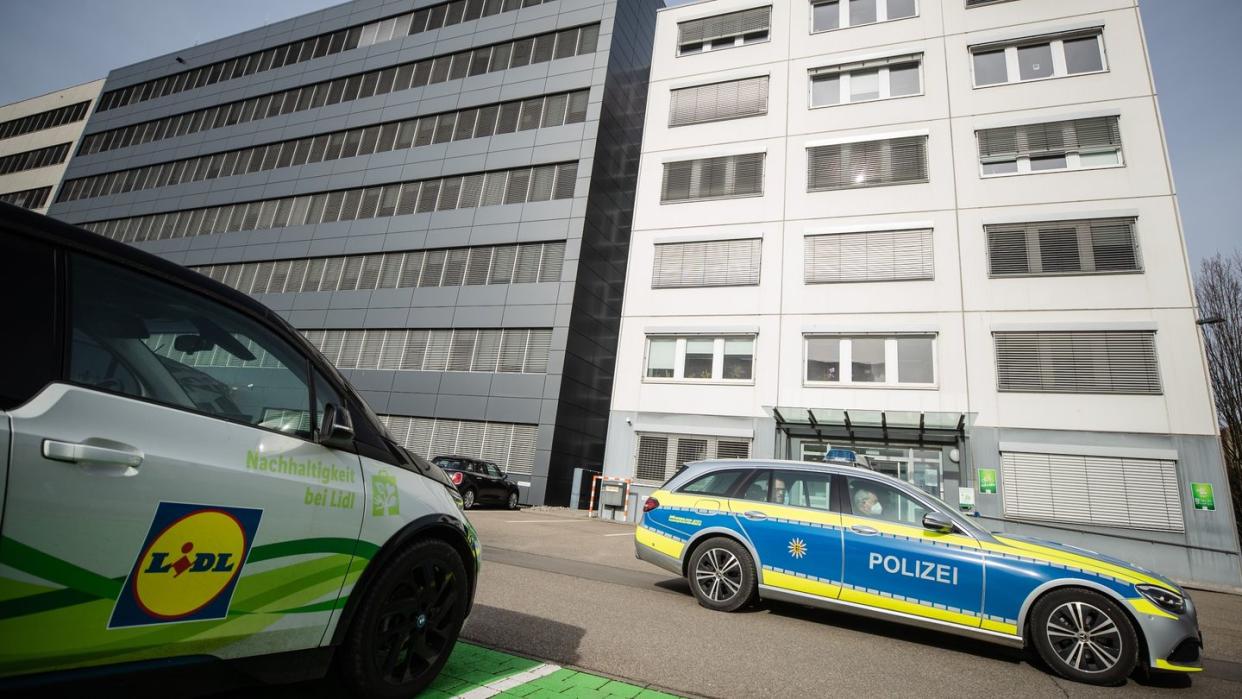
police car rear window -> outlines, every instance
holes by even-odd
[[[729,492],[738,481],[747,471],[741,470],[733,470],[709,473],[693,481],[682,488],[678,492],[722,496]]]

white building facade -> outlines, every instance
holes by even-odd
[[[81,137],[94,104],[101,92],[104,80],[100,79],[6,105],[0,106],[0,201],[45,214],[67,168],[68,162]]]
[[[1050,538],[1125,557],[1191,582],[1241,585],[1238,550],[1177,203],[1137,3],[1133,0],[711,0],[665,9],[658,18],[604,473],[633,479],[640,493],[655,488],[684,462],[713,457],[820,459],[833,447],[869,455],[873,466],[955,504],[969,503],[990,529]],[[1214,503],[1191,496],[1212,485]]]

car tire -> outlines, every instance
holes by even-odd
[[[753,560],[746,548],[734,540],[722,537],[715,537],[704,542],[693,551],[687,570],[687,579],[694,595],[701,606],[718,611],[731,612],[736,611],[751,602],[756,592],[756,576]]]
[[[366,591],[347,634],[340,657],[341,679],[351,691],[350,695],[385,699],[416,696],[434,680],[451,654],[466,616],[469,590],[466,568],[461,556],[449,543],[436,539],[425,539],[408,546],[384,564],[382,571]],[[389,652],[392,643],[399,643],[397,654]]]
[[[507,499],[507,508],[510,510],[515,510],[519,509],[519,496],[517,492],[510,492]]]
[[[1033,608],[1028,629],[1029,637],[1042,660],[1057,674],[1067,679],[1088,684],[1107,686],[1123,684],[1138,664],[1139,639],[1132,623],[1120,606],[1100,593],[1078,588],[1054,590],[1040,599]]]
[[[472,509],[477,504],[476,499],[476,491],[472,488],[467,488],[462,492],[463,506],[466,509]]]

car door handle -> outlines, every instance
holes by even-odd
[[[850,530],[856,533],[865,536],[873,536],[879,534],[878,530],[872,527],[865,525],[851,525]]]
[[[762,521],[767,519],[767,515],[761,512],[755,511],[748,511],[743,514],[745,518],[755,521]]]
[[[142,452],[137,450],[114,448],[82,443],[74,443],[45,439],[42,446],[43,456],[48,459],[73,463],[87,462],[137,467],[142,463],[144,456]]]

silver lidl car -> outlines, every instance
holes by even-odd
[[[941,501],[904,482],[854,465],[752,460],[692,463],[648,499],[635,539],[637,557],[687,578],[701,605],[714,610],[735,611],[758,597],[844,610],[1019,647],[1033,647],[1054,671],[1067,678],[1093,684],[1119,684],[1140,664],[1162,671],[1199,672],[1201,638],[1192,601],[1178,585],[1148,570],[1086,550],[1014,536],[988,533]]]
[[[0,295],[6,308],[0,352],[0,692],[128,670],[209,665],[214,675],[222,660],[254,677],[296,679],[337,670],[354,695],[380,697],[411,696],[434,679],[448,656],[472,604],[480,547],[453,484],[441,470],[395,444],[365,403],[311,345],[267,308],[221,284],[132,248],[6,205],[0,205]]]

